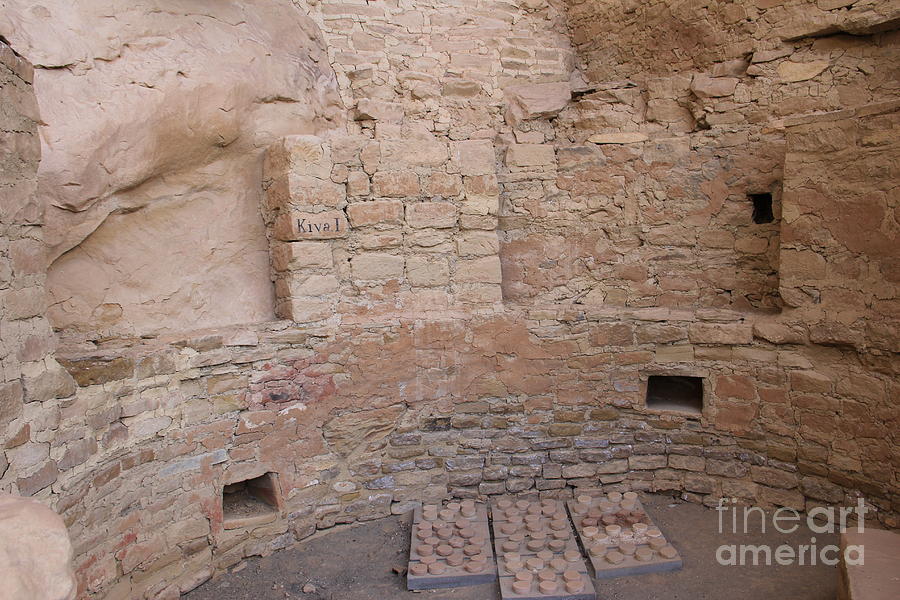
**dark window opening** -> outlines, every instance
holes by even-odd
[[[277,479],[275,473],[267,473],[262,476],[224,486],[222,498],[224,529],[231,529],[255,525],[275,520],[277,516],[279,503]]]
[[[748,194],[748,196],[753,204],[753,209],[752,218],[754,223],[761,224],[774,222],[774,218],[771,193]]]
[[[702,378],[686,376],[650,376],[648,381],[646,401],[646,406],[651,409],[658,410],[671,410],[698,414],[702,414],[703,404],[703,391]]]

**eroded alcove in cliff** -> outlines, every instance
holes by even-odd
[[[426,501],[505,498],[574,500],[585,489],[667,495],[699,506],[718,507],[724,497],[770,510],[855,505],[860,497],[880,526],[896,529],[898,522],[897,235],[898,9],[884,1],[635,2],[541,1],[432,3],[280,0],[244,2],[8,2],[1,3],[3,138],[0,222],[0,491],[34,497],[61,514],[72,542],[79,598],[175,598],[257,556],[268,556],[326,528],[407,513]]]

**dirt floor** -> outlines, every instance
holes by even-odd
[[[774,532],[770,514],[765,534],[761,533],[759,514],[753,515],[749,533],[743,533],[742,514],[738,513],[738,534],[732,534],[731,512],[722,513],[725,533],[719,534],[720,512],[693,504],[684,503],[667,496],[649,495],[643,498],[649,513],[684,558],[682,571],[594,581],[599,600],[768,600],[774,598],[797,600],[833,600],[836,596],[836,567],[822,565],[818,558],[816,565],[728,566],[717,564],[716,551],[722,544],[769,545],[774,549],[783,544],[796,548],[814,543],[819,550],[829,544],[837,544],[837,534],[814,534],[804,525],[791,535]],[[446,590],[411,592],[405,590],[405,578],[391,571],[396,567],[405,569],[409,548],[411,514],[320,533],[292,549],[282,551],[268,557],[250,559],[227,574],[205,584],[185,596],[190,600],[270,600],[290,598],[309,600],[481,600],[500,599],[499,588],[493,584]]]

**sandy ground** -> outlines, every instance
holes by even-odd
[[[493,584],[446,590],[410,592],[405,589],[405,578],[394,573],[393,568],[405,569],[409,548],[411,514],[323,532],[292,548],[264,558],[249,559],[229,573],[205,584],[186,596],[190,600],[280,600],[288,598],[308,600],[487,600],[500,598],[499,588]],[[814,534],[804,527],[789,535],[774,531],[770,517],[764,534],[760,533],[759,516],[753,518],[749,534],[742,533],[742,515],[738,519],[738,534],[731,534],[731,513],[724,513],[724,534],[719,533],[720,513],[694,504],[684,503],[667,496],[647,495],[643,500],[651,516],[682,555],[685,565],[682,571],[594,581],[599,600],[767,600],[775,598],[790,600],[833,600],[836,595],[836,567],[823,565],[817,560],[817,565],[724,566],[717,563],[715,550],[724,544],[767,544],[774,548],[786,543],[796,550],[800,544],[810,545],[812,536],[818,549],[838,542],[835,534]],[[303,593],[306,584],[314,586],[316,591]]]

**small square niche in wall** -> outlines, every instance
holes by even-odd
[[[701,377],[658,375],[649,377],[647,388],[646,405],[648,409],[675,411],[698,415],[702,414],[703,406],[703,381]]]
[[[224,486],[222,498],[224,529],[234,529],[255,526],[276,520],[278,514],[279,498],[279,490],[275,473],[267,473],[262,476],[230,484]]]
[[[759,224],[770,223],[774,221],[773,207],[772,203],[773,201],[771,193],[760,193],[756,194],[748,194],[748,198],[753,202],[753,209],[752,218],[753,222]]]

